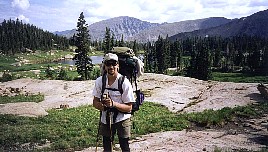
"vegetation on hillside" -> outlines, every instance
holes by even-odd
[[[184,40],[177,40],[173,42],[167,40],[160,37],[158,39],[155,43],[148,42],[145,47],[145,61],[144,59],[146,72],[161,73],[167,73],[167,68],[177,68],[180,72],[185,74],[188,76],[193,77],[198,79],[207,80],[212,78],[211,72],[215,71],[222,72],[235,72],[248,73],[253,75],[257,75],[268,76],[268,39],[259,37],[243,35],[229,38],[213,37],[206,37],[204,38],[200,37],[188,38]],[[190,56],[190,58],[185,58],[186,56]]]
[[[10,55],[14,55],[17,53],[35,52],[36,50],[40,50],[44,51],[54,49],[60,49],[64,50],[68,48],[69,46],[69,40],[66,38],[61,36],[55,35],[54,34],[47,31],[43,31],[43,30],[33,25],[23,23],[17,19],[16,21],[9,19],[8,21],[4,20],[0,25],[0,53],[3,54]]]
[[[0,96],[0,104],[12,103],[23,102],[36,102],[36,103],[40,102],[44,100],[44,95],[40,94],[34,95],[28,95],[18,94],[20,95],[12,96]]]

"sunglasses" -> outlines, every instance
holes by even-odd
[[[117,61],[106,61],[105,64],[107,66],[112,66],[110,65],[115,66],[117,65]]]

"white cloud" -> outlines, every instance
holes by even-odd
[[[29,18],[27,18],[23,15],[22,14],[17,17],[18,19],[23,21],[24,22],[29,23]]]
[[[29,8],[30,4],[28,0],[13,0],[12,3],[12,7],[21,9],[22,10],[27,10]]]
[[[219,17],[236,18],[241,17],[245,15],[251,14],[252,10],[248,5],[254,1],[252,0],[193,0],[182,1],[166,0],[126,0],[112,0],[114,1],[106,0],[93,0],[87,1],[79,0],[67,0],[66,7],[72,6],[78,9],[75,10],[79,10],[84,12],[86,19],[90,24],[99,21],[114,17],[123,16],[128,16],[137,18],[143,20],[147,21],[160,23],[165,22],[176,22],[185,20],[198,19],[210,17]],[[258,2],[260,5],[260,1],[264,3],[260,0]]]

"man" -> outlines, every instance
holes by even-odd
[[[112,143],[114,135],[117,132],[118,137],[120,146],[122,151],[126,152],[130,151],[129,144],[129,140],[131,127],[131,123],[130,119],[131,115],[130,112],[132,108],[132,102],[135,102],[132,85],[126,77],[123,82],[122,87],[123,92],[115,91],[115,89],[118,89],[118,80],[122,75],[118,73],[119,69],[118,56],[115,54],[109,53],[104,56],[104,69],[106,74],[96,79],[95,86],[93,90],[93,106],[97,109],[102,111],[100,129],[100,133],[103,137],[103,145],[104,151],[112,151]],[[106,77],[106,86],[104,92],[106,95],[106,97],[102,98],[102,84],[103,78],[101,77]],[[109,121],[109,116],[114,118]],[[109,124],[111,120],[111,125]]]

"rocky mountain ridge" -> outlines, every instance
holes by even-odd
[[[156,23],[152,23],[145,21],[140,20],[132,17],[124,16],[120,16],[122,17],[117,17],[105,20],[91,24],[88,28],[91,36],[91,40],[103,40],[105,33],[106,27],[109,27],[115,38],[120,40],[123,34],[125,40],[127,41],[132,40],[136,40],[140,42],[144,42],[156,40],[159,35],[165,37],[174,35],[178,33],[192,31],[207,28],[218,26],[224,24],[228,23],[232,20],[221,17],[214,17],[195,20],[190,20],[178,22],[170,23],[164,23],[160,24]],[[61,35],[69,38],[75,34],[77,30],[73,29],[74,30],[70,30],[59,32],[55,32],[55,34]]]
[[[170,40],[181,39],[189,37],[197,37],[214,36],[229,37],[247,35],[251,36],[268,37],[268,10],[264,10],[253,14],[249,16],[234,20],[226,24],[223,24],[219,26],[205,29],[198,30],[191,32],[180,33],[176,35],[170,37]]]
[[[156,41],[157,40],[159,35],[164,38],[168,36],[173,36],[174,34],[186,32],[191,32],[196,30],[205,29],[213,27],[216,27],[221,25],[226,24],[232,21],[232,20],[221,17],[212,17],[208,18],[194,20],[190,20],[178,22],[162,24],[158,26],[145,30],[141,31],[129,39],[132,40],[137,40],[141,42],[154,41]]]
[[[92,24],[88,27],[91,38],[92,41],[97,40],[103,40],[105,33],[106,27],[110,28],[111,32],[117,40],[119,40],[123,37],[125,41],[137,40],[139,42],[156,41],[159,35],[165,38],[167,36],[172,40],[189,37],[200,36],[202,37],[207,35],[212,36],[217,36],[226,37],[246,35],[268,37],[268,10],[264,10],[253,14],[249,16],[238,19],[227,19],[223,17],[213,17],[201,19],[193,20],[189,20],[171,23],[152,23],[135,18],[126,16],[122,16],[109,19],[97,22]],[[72,36],[76,33],[75,29],[67,31],[57,32],[56,34],[68,37]]]

